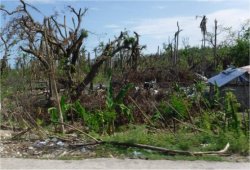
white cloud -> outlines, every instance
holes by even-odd
[[[219,21],[217,22],[224,26],[231,26],[235,29],[237,29],[245,20],[250,19],[250,15],[249,11],[245,10],[235,9],[227,9],[229,10],[224,10],[215,12],[207,15],[208,19],[211,18],[210,21],[216,19]],[[210,24],[211,26],[211,21]]]
[[[162,10],[166,8],[166,6],[162,6],[161,5],[157,6],[152,7],[155,9]]]
[[[177,20],[179,23],[179,27],[184,30],[180,34],[180,42],[184,38],[188,37],[190,45],[200,45],[202,37],[201,32],[199,26],[201,19],[195,19],[195,16],[174,16],[176,17],[156,18],[151,18],[139,20],[132,26],[127,29],[138,32],[141,36],[142,34],[141,39],[151,39],[155,44],[153,48],[156,49],[157,45],[161,45],[163,42],[167,42],[169,37],[173,38],[174,34],[177,30]],[[217,19],[219,25],[221,25],[224,27],[231,27],[235,30],[239,29],[240,26],[248,19],[250,19],[249,13],[247,10],[235,9],[224,9],[226,10],[221,10],[210,13],[206,15],[208,19],[207,26],[207,30],[211,32],[213,28],[214,24],[214,19]],[[223,39],[222,35],[220,35],[219,39]]]
[[[36,3],[45,4],[52,4],[56,2],[56,0],[26,0],[25,2],[32,4],[38,4]]]
[[[59,2],[73,2],[82,1],[80,0],[26,0],[25,2],[32,4],[53,4]]]
[[[121,27],[120,26],[115,24],[110,24],[103,26],[106,28],[116,29]]]
[[[96,7],[90,7],[89,10],[95,11],[99,11],[100,9]]]

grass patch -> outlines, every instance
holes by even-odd
[[[126,131],[121,131],[111,136],[106,136],[102,137],[103,140],[108,141],[112,141],[143,144],[162,147],[169,149],[175,150],[194,151],[215,151],[223,149],[228,142],[230,143],[230,147],[228,152],[233,154],[238,153],[242,155],[249,155],[249,142],[248,137],[243,134],[239,135],[233,132],[225,132],[218,135],[203,133],[199,132],[199,133],[190,132],[183,130],[179,130],[177,133],[173,134],[167,131],[161,130],[154,131],[150,130],[145,126],[140,126],[130,125]],[[207,160],[218,161],[222,159],[218,156],[203,156],[199,157],[195,156],[184,156],[180,155],[172,156],[165,155],[161,153],[145,150],[143,149],[139,150],[136,148],[129,148],[105,145],[106,149],[116,155],[125,155],[132,158],[131,153],[136,152],[134,153],[140,152],[139,156],[146,159],[169,159],[200,160]]]
[[[102,145],[97,147],[96,151],[97,157],[114,157],[123,159],[126,158],[134,159],[159,160],[185,160],[192,161],[197,160],[216,161],[221,161],[224,159],[218,156],[193,156],[175,155],[173,156],[160,153],[160,152],[153,151],[145,149],[141,149],[130,147],[129,148],[125,147],[115,146],[107,144],[106,145]]]
[[[166,156],[166,159],[171,160],[182,160],[193,161],[198,160],[213,161],[223,161],[223,158],[218,156],[186,156],[180,155],[176,155],[174,156]]]

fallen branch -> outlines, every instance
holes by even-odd
[[[230,145],[228,142],[225,147],[221,150],[217,151],[213,151],[201,152],[193,152],[194,155],[209,155],[207,154],[212,155],[210,154],[222,155],[226,153],[230,146]]]
[[[174,118],[173,119],[180,123],[182,123],[182,124],[187,126],[191,128],[200,132],[205,132],[203,133],[212,134],[202,129],[198,128],[191,124],[187,123],[184,122],[178,119]]]
[[[132,97],[128,96],[128,98],[132,101],[142,114],[147,120],[150,124],[150,125],[154,126],[154,124],[150,119],[144,112],[143,110],[142,112],[142,110],[138,105],[134,99]]]
[[[222,150],[216,151],[198,152],[194,152],[178,150],[165,149],[167,148],[153,146],[141,144],[136,144],[126,143],[118,142],[114,142],[110,141],[112,142],[102,142],[105,143],[114,145],[130,147],[135,147],[139,148],[148,149],[161,152],[165,154],[176,155],[176,154],[185,155],[199,156],[204,155],[211,155],[209,154],[221,155],[225,154],[225,153],[228,149],[230,145],[228,142],[227,144]]]
[[[26,129],[18,133],[11,138],[12,139],[18,139],[16,138],[20,137],[26,133],[31,130],[31,128],[27,128],[29,129]]]
[[[92,139],[97,142],[99,142],[101,141],[95,138],[83,131],[71,125],[64,123],[53,121],[52,120],[53,123],[62,124],[71,128],[81,133],[82,134],[83,134],[88,137]]]
[[[5,125],[1,124],[0,127],[1,130],[11,130],[18,131],[22,130],[22,128],[18,128]]]
[[[88,146],[90,146],[102,144],[104,143],[101,141],[99,142],[85,143],[71,144],[68,145],[72,148],[75,148]]]
[[[148,149],[160,152],[167,154],[174,155],[178,154],[185,155],[192,155],[191,153],[186,151],[172,150],[161,147],[158,147],[149,145],[139,144],[129,143],[119,142],[111,141],[109,142],[103,142],[106,144],[116,145],[118,146],[133,147],[145,149]]]
[[[56,138],[64,142],[72,142],[73,140],[69,138],[61,137],[57,135],[51,135],[53,136],[49,136],[49,138]]]
[[[110,141],[99,141],[97,142],[91,143],[79,144],[69,145],[72,147],[79,147],[92,145],[105,144],[109,144],[119,146],[129,147],[133,147],[145,149],[148,149],[170,155],[187,155],[194,156],[211,155],[225,155],[225,154],[228,150],[230,146],[230,145],[228,142],[226,145],[222,150],[216,151],[195,152],[194,152],[178,150],[174,150],[168,149],[161,147],[154,146],[142,144],[138,144],[122,142]]]

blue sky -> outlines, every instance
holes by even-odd
[[[43,15],[33,11],[31,12],[37,20],[41,20],[44,15],[48,16],[54,13],[54,11],[63,12],[68,15],[66,8],[67,4],[77,8],[88,8],[89,10],[83,20],[82,27],[92,32],[87,39],[85,44],[88,51],[92,51],[101,41],[107,42],[109,38],[112,40],[115,35],[118,36],[120,31],[125,29],[131,31],[131,32],[136,31],[141,35],[141,45],[147,45],[147,49],[143,53],[156,53],[158,44],[162,49],[162,44],[168,42],[168,39],[172,39],[177,28],[176,23],[178,21],[181,29],[184,29],[180,34],[180,46],[182,46],[182,39],[188,39],[188,43],[192,46],[200,46],[202,37],[199,27],[200,19],[195,18],[196,15],[206,15],[208,18],[208,22],[207,27],[208,31],[212,31],[214,19],[217,19],[219,25],[227,26],[231,26],[236,30],[248,19],[250,19],[250,0],[166,0],[157,1],[149,0],[125,0],[121,1],[117,0],[101,0],[97,1],[89,0],[27,0],[25,1],[35,6],[42,11]],[[1,3],[8,9],[13,9],[20,3],[16,0],[1,0]],[[1,17],[1,25],[4,25],[5,21]],[[223,35],[219,35],[218,39],[223,39]]]

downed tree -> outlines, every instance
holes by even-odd
[[[197,152],[187,151],[177,150],[173,150],[161,147],[154,146],[142,144],[128,143],[124,142],[110,141],[98,141],[98,142],[83,144],[70,145],[70,147],[79,147],[92,145],[105,144],[110,144],[116,146],[130,147],[134,147],[144,149],[148,149],[170,155],[186,155],[195,156],[212,155],[225,155],[228,150],[230,146],[230,145],[228,142],[222,150],[216,151],[211,151]]]
[[[63,123],[65,125],[66,125],[71,128],[94,140],[95,141],[90,143],[76,144],[70,144],[69,146],[73,148],[87,146],[93,145],[108,144],[116,146],[129,147],[134,147],[144,149],[149,149],[153,151],[157,151],[163,153],[163,154],[174,155],[185,155],[194,156],[213,155],[225,155],[228,150],[231,144],[227,143],[224,148],[218,151],[206,151],[202,152],[202,151],[197,152],[178,150],[174,150],[161,147],[143,144],[130,143],[126,142],[108,141],[104,141],[100,139],[97,139],[93,137],[85,132],[79,129],[74,127],[74,126]],[[59,122],[53,122],[55,123],[62,124]]]
[[[225,154],[230,146],[229,142],[222,150],[216,151],[197,152],[185,151],[179,150],[175,150],[167,149],[162,147],[158,147],[149,145],[139,144],[130,143],[118,142],[113,141],[107,142],[109,141],[104,141],[100,143],[115,145],[120,146],[131,147],[135,147],[144,149],[148,149],[160,152],[165,154],[174,155],[178,155],[176,154],[183,155],[199,156],[206,155],[221,155]]]

